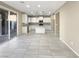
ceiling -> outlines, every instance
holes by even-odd
[[[14,8],[22,12],[28,13],[26,14],[31,16],[32,15],[36,16],[37,15],[39,15],[50,16],[52,14],[58,9],[66,2],[64,1],[3,1],[4,3],[9,5]]]

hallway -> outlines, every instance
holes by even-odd
[[[60,41],[56,35],[52,34],[52,32],[48,32],[50,33],[42,34],[33,34],[23,35],[16,38],[16,37],[13,39],[1,45],[0,46],[0,57],[16,58],[36,58],[34,57],[39,58],[39,57],[42,58],[46,58],[44,57],[49,58],[53,57],[56,58],[76,58],[77,57],[65,44]]]

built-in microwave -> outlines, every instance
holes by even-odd
[[[42,26],[43,26],[43,20],[39,20],[39,25]]]

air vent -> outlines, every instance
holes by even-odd
[[[20,3],[24,3],[24,1],[20,1]]]

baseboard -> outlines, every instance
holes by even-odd
[[[74,49],[73,49],[63,40],[61,40],[64,44],[70,48],[78,57],[79,55]]]

